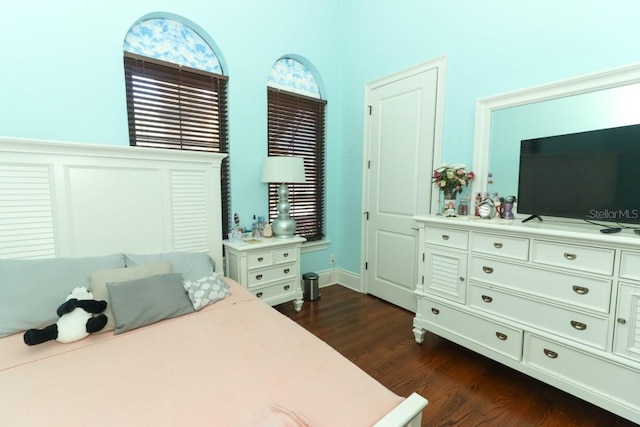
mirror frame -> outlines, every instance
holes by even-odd
[[[476,176],[473,185],[472,197],[479,192],[483,194],[487,191],[488,174],[490,170],[490,161],[489,157],[491,138],[492,115],[493,111],[539,102],[638,83],[640,82],[640,63],[635,63],[630,65],[619,67],[554,82],[497,95],[478,99],[476,104],[473,161],[473,169]]]

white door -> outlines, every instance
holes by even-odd
[[[431,211],[431,178],[433,167],[435,141],[440,139],[442,111],[444,58],[406,71],[368,85],[367,98],[363,202],[365,214],[363,225],[363,271],[364,285],[367,292],[414,312],[416,308],[416,298],[414,292],[418,278],[418,264],[421,252],[418,242],[417,226],[411,217]],[[438,158],[441,152],[438,145],[436,152]]]

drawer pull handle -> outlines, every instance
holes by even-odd
[[[617,321],[618,323],[622,324],[626,324],[626,319],[622,318],[618,318]]]
[[[503,244],[499,242],[494,242],[493,245],[496,249],[501,249],[503,246]]]
[[[262,274],[258,274],[260,275],[256,275],[256,280],[261,280],[263,276]]]
[[[554,359],[558,357],[558,353],[556,352],[545,348],[543,351],[544,351],[544,354],[550,358]]]
[[[287,268],[283,270],[284,274],[287,274],[291,271],[289,270],[291,269]]]
[[[449,238],[449,235],[443,235],[441,236],[443,240],[449,240],[450,236]]]
[[[290,285],[285,285],[284,288],[284,290],[289,290],[290,289]]]
[[[438,315],[440,313],[439,309],[435,308],[432,308],[431,310],[433,314]]]
[[[262,298],[263,292],[258,292],[256,295],[256,297],[260,298],[261,296]]]
[[[285,258],[287,258],[289,254],[288,253],[284,253],[283,256]]]
[[[500,332],[496,332],[496,334],[497,338],[503,341],[507,340],[508,336],[505,334]]]
[[[571,326],[577,330],[583,330],[587,329],[587,325],[584,323],[576,321],[571,321]]]
[[[486,295],[482,295],[482,300],[487,303],[491,303],[493,299],[492,297]]]
[[[492,267],[484,266],[483,265],[482,269],[485,273],[489,274],[493,273],[494,269]]]
[[[461,276],[462,277],[459,277],[460,282],[464,282],[465,280],[465,278]]]
[[[263,257],[259,257],[257,260],[259,262],[261,262],[265,259]]]
[[[572,288],[574,292],[580,295],[585,295],[589,293],[589,288],[573,285]]]
[[[564,253],[564,257],[568,260],[574,260],[578,257],[577,256],[576,254],[568,253]]]

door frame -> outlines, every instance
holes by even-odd
[[[381,78],[365,84],[364,111],[364,118],[362,170],[361,254],[360,267],[360,291],[368,294],[368,283],[365,265],[368,255],[368,222],[366,217],[369,210],[369,193],[370,185],[368,177],[368,163],[370,155],[370,121],[369,106],[372,91],[383,86],[435,68],[438,70],[438,78],[436,88],[436,98],[435,121],[433,155],[433,162],[431,166],[433,170],[433,164],[440,164],[442,159],[442,147],[444,120],[444,109],[447,57],[442,56]],[[437,193],[432,191],[430,205],[424,214],[437,211],[438,201]]]

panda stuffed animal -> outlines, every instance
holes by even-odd
[[[75,287],[67,297],[65,302],[56,310],[59,317],[57,322],[42,329],[30,329],[25,332],[23,337],[26,345],[37,345],[51,340],[55,340],[62,343],[69,343],[86,337],[91,333],[100,331],[107,323],[107,317],[103,312],[107,306],[107,302],[94,300],[93,294],[85,287]]]

